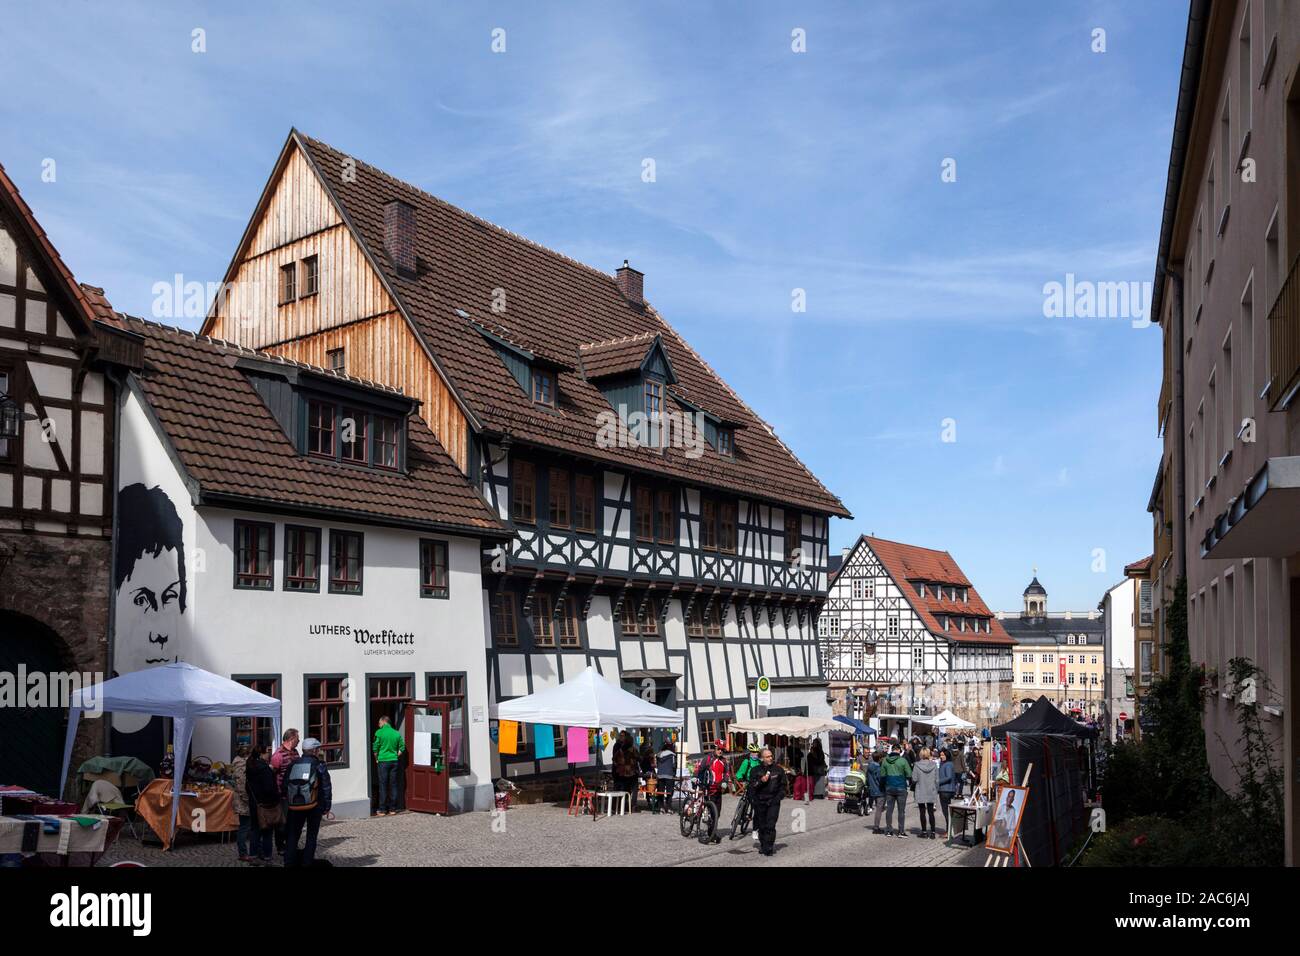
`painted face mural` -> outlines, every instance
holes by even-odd
[[[124,487],[118,495],[118,534],[115,551],[115,607],[116,631],[113,668],[119,675],[183,659],[180,643],[181,619],[186,607],[187,588],[182,522],[171,500],[160,488],[134,484]],[[136,722],[137,715],[124,714],[113,719],[115,729],[124,730],[123,721]]]

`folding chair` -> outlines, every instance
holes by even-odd
[[[110,816],[122,815],[123,825],[137,841],[143,841],[139,827],[140,821],[135,809],[134,804],[117,801],[102,802],[95,805],[96,811],[99,815]]]
[[[584,811],[594,816],[596,811],[594,805],[594,791],[587,788],[581,777],[575,777],[568,811],[568,815],[580,815]]]

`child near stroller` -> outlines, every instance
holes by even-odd
[[[866,814],[867,787],[867,778],[865,773],[855,761],[847,772],[844,781],[844,798],[837,806],[837,812],[845,812],[856,813],[861,816]]]

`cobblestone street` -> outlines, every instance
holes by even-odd
[[[478,813],[443,818],[410,812],[393,817],[338,821],[322,827],[317,856],[339,866],[799,866],[981,866],[985,851],[948,845],[941,839],[925,840],[912,833],[907,839],[871,834],[868,819],[835,812],[835,804],[820,799],[809,806],[802,821],[795,815],[805,808],[788,800],[783,806],[775,856],[767,860],[757,853],[757,844],[750,836],[705,847],[680,835],[676,815],[633,814],[593,820],[568,816],[563,807],[531,805],[512,808],[502,817]],[[213,837],[197,838],[185,834],[178,849],[166,853],[152,845],[143,847],[127,835],[107,854],[100,866],[128,859],[149,866],[239,866],[232,834],[224,844]],[[729,796],[722,807],[728,822],[735,802]]]

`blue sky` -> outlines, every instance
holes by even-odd
[[[836,549],[864,532],[950,551],[992,607],[1013,609],[1035,564],[1053,609],[1088,609],[1152,543],[1146,504],[1159,454],[1154,414],[1160,371],[1159,332],[1124,319],[1044,318],[1044,284],[1055,281],[1151,282],[1188,3],[867,0],[799,5],[755,2],[303,4],[27,4],[9,12],[0,75],[0,158],[79,279],[103,286],[118,309],[148,316],[157,280],[219,281],[286,134],[292,125],[510,229],[609,272],[626,258],[646,273],[646,295],[858,517],[831,526]],[[206,31],[206,53],[191,52],[194,29]],[[807,311],[791,310],[793,289],[806,290]],[[806,53],[791,51],[794,29],[806,31]],[[56,182],[42,182],[43,160],[56,160]],[[1092,52],[1094,29],[1105,29],[1105,53]],[[942,163],[956,160],[956,181],[941,181]],[[505,30],[505,53],[491,51],[495,28]],[[644,159],[655,160],[655,182],[642,181]],[[944,441],[944,420],[954,420],[956,441]]]

